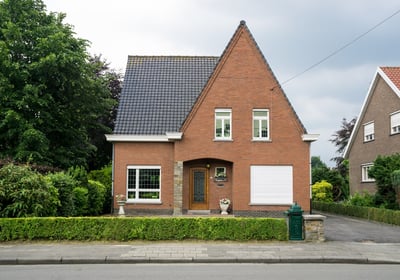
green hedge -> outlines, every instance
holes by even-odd
[[[127,218],[105,217],[91,217],[71,218],[55,217],[53,218],[6,218],[0,219],[0,241],[23,240],[75,240],[79,241],[98,240],[113,240],[118,241],[141,240],[182,240],[186,239],[205,240],[233,240],[237,241],[252,240],[276,240],[283,241],[288,239],[287,232],[287,227],[285,219],[263,218],[177,218],[153,218],[143,217]]]
[[[313,209],[319,210],[321,211],[362,218],[379,222],[397,225],[400,225],[400,210],[394,210],[379,208],[359,206],[346,205],[338,203],[330,203],[313,201],[312,203]]]

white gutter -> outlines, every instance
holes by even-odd
[[[179,132],[166,132],[166,134],[164,135],[142,135],[120,134],[106,134],[106,140],[110,142],[169,142],[173,141],[180,140],[182,139],[183,133]]]
[[[302,136],[302,140],[305,142],[312,142],[317,141],[320,135],[318,134],[303,134]]]

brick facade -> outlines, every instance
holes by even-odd
[[[297,202],[305,211],[310,211],[310,142],[303,141],[302,136],[306,132],[247,28],[242,25],[235,33],[210,79],[203,90],[181,129],[183,139],[167,143],[114,143],[114,185],[115,193],[124,193],[126,189],[126,167],[131,164],[162,165],[162,204],[126,204],[126,212],[148,210],[172,212],[178,215],[190,211],[190,172],[196,167],[206,171],[208,198],[208,208],[212,213],[219,211],[219,198],[228,197],[232,202],[230,212],[239,215],[275,216],[288,209],[289,205],[250,205],[250,167],[254,165],[293,166],[293,202]],[[232,141],[218,141],[214,139],[215,125],[214,113],[217,108],[232,109]],[[252,109],[269,109],[269,125],[270,141],[253,141],[252,136]],[[225,166],[227,173],[227,180],[222,182],[215,181],[214,171],[217,166]]]
[[[362,182],[362,164],[372,163],[378,155],[390,155],[400,151],[400,134],[391,135],[390,118],[390,114],[400,110],[400,98],[380,75],[377,75],[367,101],[364,107],[365,110],[358,120],[359,124],[355,129],[351,146],[348,151],[347,157],[349,161],[350,187],[351,194],[360,193],[365,190],[373,194],[376,190],[376,186],[375,182]],[[374,141],[364,142],[364,135],[363,124],[374,121]]]

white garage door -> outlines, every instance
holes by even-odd
[[[293,166],[251,166],[251,204],[289,204],[293,203]]]

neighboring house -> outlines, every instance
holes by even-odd
[[[376,72],[352,133],[347,146],[344,157],[349,160],[350,193],[366,191],[373,193],[376,191],[376,185],[374,179],[370,178],[368,174],[369,169],[378,155],[389,155],[400,152],[400,67],[379,67]]]
[[[114,133],[105,137],[113,143],[113,195],[123,194],[127,196],[126,212],[131,214],[180,215],[202,210],[206,213],[219,213],[219,199],[226,198],[231,200],[230,213],[237,215],[265,216],[280,215],[295,201],[306,211],[310,211],[310,142],[317,140],[318,135],[308,134],[275,77],[243,20],[220,57],[188,56],[129,56],[125,76]]]

